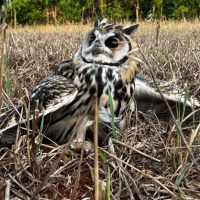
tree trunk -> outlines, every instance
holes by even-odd
[[[53,7],[55,8],[52,8],[52,13],[53,21],[56,26],[57,22],[57,7]]]
[[[15,30],[16,29],[17,21],[17,13],[15,9],[14,10],[14,17],[13,15],[14,19],[13,24],[14,22],[13,26]]]
[[[138,23],[139,19],[139,1],[137,0],[135,5],[136,19],[136,23]]]
[[[1,5],[0,10],[0,24],[6,23],[5,22],[6,10],[5,5]]]
[[[104,14],[104,0],[99,0],[99,6],[101,18]]]
[[[157,22],[156,36],[156,41],[155,46],[158,46],[159,42],[160,29],[161,23],[159,19]]]
[[[47,6],[45,10],[46,10],[46,24],[49,24],[49,11]]]

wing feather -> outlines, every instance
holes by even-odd
[[[44,79],[34,88],[30,97],[30,115],[29,120],[32,121],[34,116],[35,109],[38,109],[39,112],[38,117],[53,115],[54,111],[55,112],[61,108],[66,107],[74,100],[78,92],[77,86],[73,84],[71,80],[66,79],[64,76],[58,75],[53,75]],[[25,107],[28,107],[29,102],[26,102],[26,106],[22,105],[15,109],[11,110],[4,114],[0,115],[0,146],[7,141],[7,135],[10,139],[10,134],[12,133],[14,138],[15,136],[18,125],[25,125],[27,121],[26,112]]]
[[[167,106],[165,102],[158,91],[153,87],[151,81],[150,83],[150,79],[143,77],[136,77],[135,84],[135,91],[134,96],[136,103],[138,111],[140,111],[144,113],[152,113],[152,114],[157,116],[158,119],[168,122],[172,119],[171,115]],[[184,99],[183,90],[181,93],[180,90],[176,93],[174,89],[171,89],[167,92],[163,91],[163,95],[165,99],[166,99],[172,110],[175,117],[177,117],[178,109],[180,109],[181,116],[183,113],[185,109],[185,115],[187,115],[192,112],[193,112],[193,108],[199,108],[200,106],[199,102],[195,99],[186,100]],[[165,82],[158,80],[158,85],[162,84]]]

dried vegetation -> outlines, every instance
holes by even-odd
[[[109,145],[100,147],[99,165],[100,183],[100,192],[105,189],[107,193],[106,199],[156,199],[175,199],[194,200],[200,199],[200,149],[200,134],[199,127],[195,128],[186,127],[183,133],[194,158],[189,153],[175,126],[153,121],[147,115],[136,119],[134,116],[131,125],[124,133],[120,133],[120,141],[112,139]],[[38,148],[33,144],[31,149],[26,148],[26,137],[19,139],[12,150],[4,149],[0,150],[0,200],[4,195],[5,191],[13,197],[17,197],[21,199],[94,199],[94,152],[83,156],[80,171],[80,178],[78,174],[81,154],[69,151],[62,153],[62,147],[48,148],[43,145]],[[90,25],[70,25],[61,27],[51,26],[29,27],[19,28],[15,30],[9,29],[8,33],[7,60],[4,71],[4,90],[11,101],[17,106],[26,94],[26,90],[30,91],[33,86],[41,79],[52,73],[56,63],[71,57],[76,51]],[[196,97],[200,97],[200,21],[191,22],[163,22],[156,42],[157,23],[142,22],[135,37],[142,52],[152,67],[155,77],[181,86],[188,85],[189,94]],[[4,95],[1,111],[7,110],[11,105],[8,98]],[[149,70],[142,63],[138,73],[149,75]],[[75,185],[77,177],[81,180]]]

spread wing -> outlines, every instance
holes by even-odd
[[[141,76],[137,76],[135,82],[135,91],[134,96],[136,103],[138,111],[156,116],[159,120],[164,120],[162,121],[170,122],[172,119],[171,115],[167,106],[165,102],[158,91],[155,89],[154,85],[150,79],[146,77]],[[186,116],[194,111],[194,109],[199,108],[200,106],[199,102],[195,99],[190,100],[186,99],[185,98],[183,94],[184,93],[177,85],[173,85],[164,91],[163,92],[164,97],[167,101],[176,118],[179,114],[182,118],[182,115]],[[155,80],[157,81],[157,85],[160,87],[165,84],[166,86],[166,82],[159,80]]]
[[[73,75],[72,71],[69,67],[68,79],[63,76],[59,75],[53,75],[48,77],[44,79],[33,89],[32,94],[29,101],[15,109],[9,111],[5,113],[0,115],[0,146],[8,146],[15,142],[15,138],[17,127],[20,125],[21,128],[26,128],[27,119],[32,123],[36,109],[37,111],[37,116],[40,121],[42,116],[44,116],[44,120],[48,123],[52,117],[55,120],[60,117],[58,114],[54,116],[54,113],[57,113],[61,109],[67,108],[68,105],[76,98],[78,91],[77,87],[72,83]],[[30,112],[29,116],[26,115]]]
[[[156,90],[155,85],[151,78],[145,76],[139,75],[137,75],[135,81],[135,87],[134,98],[136,102],[137,108],[138,111],[149,114],[155,116],[160,120],[168,122],[172,121],[172,117],[167,106],[165,102],[158,91]],[[160,87],[161,87],[165,86],[163,92],[163,94],[173,112],[173,113],[177,118],[178,113],[182,116],[184,112],[185,116],[192,112],[193,112],[194,108],[199,108],[200,106],[199,102],[195,99],[192,99],[191,101],[184,99],[183,90],[181,87],[176,84],[171,84],[167,87],[168,83],[164,81],[160,80],[156,80],[156,84]],[[56,73],[64,76],[67,77],[68,71],[68,66],[70,65],[71,66],[72,61],[70,60],[66,60],[57,66]]]

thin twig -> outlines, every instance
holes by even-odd
[[[118,161],[119,161],[128,166],[134,170],[138,172],[144,176],[145,177],[150,179],[154,182],[159,185],[169,193],[173,198],[177,198],[176,195],[163,184],[158,180],[157,179],[157,178],[152,176],[149,174],[147,174],[137,168],[133,166],[128,163],[127,163],[116,156],[101,148],[102,151],[107,154],[111,157]]]
[[[29,191],[22,185],[9,173],[7,173],[7,174],[12,181],[19,187],[27,194],[31,197],[32,195],[30,191]],[[3,166],[6,171],[8,171],[6,167],[4,166]]]
[[[123,169],[125,174],[126,174],[131,181],[133,185],[134,189],[138,196],[140,200],[143,200],[144,198],[139,189],[137,184],[136,183],[134,179],[127,170],[126,172],[125,169]]]
[[[160,163],[162,161],[158,159],[146,154],[135,148],[131,146],[119,141],[112,138],[113,142],[121,145],[128,148],[141,155],[152,160]]]
[[[5,181],[6,183],[5,196],[5,200],[10,200],[10,193],[11,181],[9,179]]]
[[[95,200],[98,200],[99,198],[99,193],[100,195],[99,190],[99,169],[98,154],[99,156],[98,151],[98,115],[99,117],[98,108],[98,99],[96,96],[95,101],[95,125],[94,138],[95,154],[94,152],[95,158],[94,157],[95,164],[94,162],[95,172]]]
[[[192,52],[194,56],[199,69],[200,69],[200,65],[197,57],[194,51],[192,51]]]

